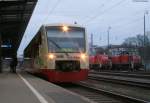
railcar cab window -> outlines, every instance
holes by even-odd
[[[85,29],[80,27],[68,27],[68,30],[67,31],[63,31],[62,28],[62,26],[54,26],[52,27],[48,27],[46,28],[47,32],[48,42],[49,52],[70,52],[72,53],[85,52]]]

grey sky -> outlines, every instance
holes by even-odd
[[[38,30],[42,24],[57,23],[74,23],[74,21],[77,21],[77,23],[83,25],[87,27],[89,39],[92,32],[94,35],[94,44],[99,45],[106,45],[107,43],[107,30],[109,26],[111,26],[110,35],[110,43],[113,44],[118,44],[122,43],[125,38],[134,36],[137,34],[143,34],[143,20],[144,12],[148,9],[149,13],[146,17],[146,30],[150,32],[150,1],[148,2],[134,2],[131,0],[38,0],[38,2],[31,19],[25,32],[22,42],[18,51],[19,54],[23,54],[22,53],[24,49]]]

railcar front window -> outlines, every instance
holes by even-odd
[[[85,30],[84,28],[74,27],[69,27],[69,30],[67,31],[68,32],[62,31],[61,27],[50,27],[45,29],[47,29],[48,45],[50,53],[51,52],[85,52]]]

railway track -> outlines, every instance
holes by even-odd
[[[150,73],[145,73],[147,72],[143,73],[145,72],[141,73],[137,72],[90,72],[90,74],[94,74],[107,75],[118,76],[127,77],[140,78],[146,79],[150,79]]]
[[[147,72],[146,74],[141,73],[143,74],[138,74],[132,73],[134,74],[122,73],[106,72],[90,72],[89,76],[88,78],[90,79],[102,81],[108,82],[121,84],[133,86],[138,87],[150,89],[150,79],[147,78],[150,78],[150,74],[149,76]]]
[[[110,89],[108,89],[104,87],[104,89],[102,86],[98,86],[101,85],[100,82],[96,81],[92,82],[91,80],[89,81],[88,79],[87,81],[83,81],[78,83],[74,83],[73,86],[69,86],[69,88],[67,87],[63,87],[71,91],[83,96],[88,98],[93,101],[96,101],[93,103],[97,102],[95,103],[150,103],[150,101],[143,99],[142,99],[138,97],[124,94],[120,92],[120,93],[116,91],[114,91]]]
[[[89,80],[90,79],[101,81],[114,83],[126,85],[130,86],[134,86],[137,87],[150,89],[150,83],[145,81],[139,81],[133,80],[135,79],[130,80],[126,78],[111,77],[109,77],[101,75],[92,75],[94,74],[88,76]]]
[[[78,95],[83,96],[89,99],[89,100],[94,101],[91,103],[125,103],[127,102],[123,102],[121,99],[117,98],[111,96],[113,95],[109,95],[105,93],[90,86],[88,86],[88,82],[86,85],[84,82],[80,82],[78,83],[74,83],[68,86],[67,87],[63,85],[62,87],[70,91],[77,93]]]
[[[103,95],[108,96],[116,100],[118,101],[109,102],[111,101],[108,102],[111,103],[150,103],[149,101],[145,101],[145,100],[133,97],[126,95],[120,94],[116,92],[113,92],[108,90],[102,89],[97,86],[95,86],[95,85],[88,82],[80,82],[76,84],[82,87],[86,88],[90,90],[95,91],[98,93],[103,94]],[[102,103],[104,102],[100,102],[98,103]]]
[[[94,85],[89,82],[80,82],[76,84],[79,85],[85,88],[93,90],[98,92],[104,95],[108,95],[107,96],[115,98],[117,100],[119,100],[119,103],[121,101],[125,103],[150,103],[149,101],[145,101],[145,100],[133,97],[130,96],[117,93],[107,90],[99,88],[99,87]]]

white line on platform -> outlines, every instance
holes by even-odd
[[[18,75],[24,82],[34,94],[38,99],[41,103],[48,103],[48,101],[35,89],[24,77],[19,74]]]

